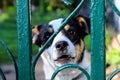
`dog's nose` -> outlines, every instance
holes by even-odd
[[[65,50],[67,48],[68,44],[66,41],[59,41],[61,42],[57,42],[56,45],[56,49],[60,51],[61,50]]]

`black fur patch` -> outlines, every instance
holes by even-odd
[[[53,27],[52,29],[51,25],[46,24],[42,25],[42,26],[40,30],[40,32],[38,36],[38,40],[37,38],[36,43],[40,48],[42,44],[43,46],[44,44],[50,37],[54,32]]]
[[[72,20],[68,22],[70,23],[66,24],[70,26],[71,27],[67,30],[64,29],[63,32],[74,44],[76,44],[80,43],[80,39],[83,39],[85,34],[84,31],[82,31],[81,27],[78,26],[80,26],[77,22],[76,20]]]

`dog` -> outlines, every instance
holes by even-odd
[[[86,35],[89,35],[90,31],[90,19],[84,16],[80,15],[69,20],[69,21],[64,27],[57,35],[53,40],[47,47],[41,55],[43,62],[44,65],[43,65],[45,76],[45,80],[50,80],[53,73],[56,69],[64,64],[69,64],[67,63],[73,64],[77,64],[83,68],[89,73],[90,73],[90,67],[87,61],[87,55],[84,43],[84,39]],[[64,21],[66,19],[62,18],[57,19],[53,20],[46,24],[34,26],[32,30],[32,42],[38,46],[39,47],[43,46],[44,44],[50,37],[60,26]],[[56,76],[55,80],[85,80],[86,77],[85,76],[82,72],[76,69],[72,68],[68,68],[63,70]]]

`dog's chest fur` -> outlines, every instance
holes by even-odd
[[[52,75],[56,69],[64,64],[77,64],[84,68],[88,73],[90,72],[88,62],[87,64],[86,50],[85,52],[84,38],[88,33],[89,35],[89,18],[87,18],[82,16],[78,16],[78,17],[71,19],[68,23],[57,35],[53,40],[52,42],[48,44],[47,48],[45,50],[42,54],[41,56],[43,60],[44,66],[45,79],[47,80],[51,80],[50,79]],[[40,47],[46,42],[55,31],[60,27],[64,20],[65,19],[60,18],[52,21],[47,24],[39,25],[35,27],[32,29],[33,37],[32,39],[34,43]],[[71,68],[67,68],[59,73],[55,80],[83,80],[85,77],[82,72],[76,69]]]
[[[68,68],[62,71],[56,76],[55,80],[87,80],[85,75],[80,71],[78,69],[72,68]],[[47,57],[46,52],[44,52],[41,56],[43,60],[44,64],[43,66],[44,70],[44,71],[46,78],[45,80],[50,80],[52,75],[57,68],[58,67],[54,66],[53,61],[52,63],[50,59],[49,61],[48,55]],[[80,65],[82,67],[90,74],[90,67],[88,63],[86,58],[87,56],[87,54],[85,50],[85,54],[83,59],[81,63],[77,65]]]

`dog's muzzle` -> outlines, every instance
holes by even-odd
[[[65,62],[70,59],[72,59],[75,58],[70,56],[72,55],[68,54],[68,50],[69,46],[67,42],[65,41],[60,41],[56,43],[55,48],[56,46],[57,53],[59,56],[55,61]]]
[[[61,41],[57,43],[56,42],[55,48],[56,46],[57,51],[63,51],[67,49],[68,43],[65,41]]]

